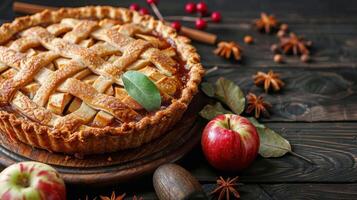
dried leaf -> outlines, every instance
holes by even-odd
[[[265,128],[267,127],[263,124],[259,123],[256,119],[252,117],[248,117],[248,120],[257,128]]]
[[[222,104],[218,102],[214,105],[207,104],[200,112],[200,116],[208,120],[210,120],[217,116],[217,115],[224,114],[232,114],[232,112],[223,108]]]
[[[143,74],[139,72],[133,71],[126,71],[122,76],[123,84],[124,82],[124,87],[128,94],[147,110],[150,111],[155,110],[160,108],[161,104],[161,98],[160,93],[158,89],[154,83],[146,76]]]
[[[290,142],[284,138],[280,135],[271,129],[262,124],[261,124],[256,120],[253,118],[248,118],[257,129],[260,139],[260,143],[259,154],[263,157],[267,158],[272,157],[280,157],[284,155],[289,152],[292,152]]]
[[[208,82],[204,82],[202,83],[201,84],[201,90],[209,97],[214,97],[215,93],[215,90],[214,85]]]
[[[221,101],[227,105],[234,113],[239,115],[240,114],[244,111],[245,103],[245,98],[243,93],[239,87],[238,85],[237,85],[232,81],[222,77],[217,80],[216,85],[216,97]]]

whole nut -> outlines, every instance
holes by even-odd
[[[288,25],[284,23],[285,24],[281,24],[280,26],[280,30],[282,30],[286,32],[287,30],[288,32]]]
[[[274,62],[277,63],[282,63],[283,61],[283,56],[280,54],[276,54],[273,58]]]
[[[272,46],[271,44],[270,50],[274,53],[279,53],[279,46],[277,44],[273,44]]]
[[[247,44],[252,44],[254,42],[254,38],[252,36],[248,35],[247,34],[244,38],[244,42]]]
[[[196,178],[191,175],[188,171],[178,165],[174,164],[164,164],[157,169],[154,173],[153,178],[153,185],[156,193],[158,197],[158,199],[162,200],[173,199],[171,200],[196,199],[208,199],[203,190],[202,187]]]
[[[287,33],[283,30],[279,30],[277,33],[277,36],[280,38],[285,36],[286,34]]]
[[[306,54],[302,54],[304,55],[301,55],[300,60],[303,62],[307,63],[311,61],[310,56]]]

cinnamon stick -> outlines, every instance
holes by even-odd
[[[217,39],[217,35],[210,33],[202,31],[199,30],[186,27],[182,26],[181,29],[180,33],[194,40],[204,43],[213,45],[216,43]]]
[[[27,14],[34,14],[42,11],[47,9],[50,10],[54,10],[58,8],[54,7],[47,6],[32,4],[28,3],[20,2],[15,1],[13,4],[13,10],[16,12]]]
[[[212,44],[212,45],[216,43],[217,37],[215,34],[210,33],[194,29],[186,27],[182,27],[180,33],[194,40],[204,43],[208,44]],[[47,9],[49,10],[53,10],[57,9],[56,7],[46,6],[33,4],[15,1],[13,5],[13,10],[16,12],[27,14],[32,14],[40,12]]]

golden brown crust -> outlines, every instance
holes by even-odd
[[[190,41],[186,38],[178,35],[174,29],[170,27],[148,15],[143,16],[135,12],[129,11],[128,9],[105,6],[90,7],[72,8],[64,8],[57,11],[44,11],[35,15],[17,18],[11,23],[3,24],[0,28],[0,44],[3,44],[9,40],[17,33],[28,28],[44,24],[50,24],[57,23],[64,18],[74,18],[78,19],[93,18],[102,19],[106,18],[124,22],[130,22],[136,24],[140,24],[161,34],[165,38],[169,38],[173,42],[179,53],[182,60],[186,61],[186,67],[189,72],[189,78],[185,87],[184,87],[180,98],[173,101],[167,108],[157,111],[153,116],[145,116],[138,122],[129,122],[121,124],[119,127],[109,127],[99,128],[83,126],[78,130],[74,132],[62,127],[76,127],[79,119],[58,122],[56,128],[52,128],[18,116],[6,110],[0,111],[0,130],[12,139],[21,141],[28,144],[51,151],[69,153],[92,154],[117,151],[124,149],[137,147],[148,142],[164,133],[176,123],[181,117],[186,109],[192,98],[198,92],[198,86],[204,73],[204,71],[200,63],[200,59],[194,47],[189,44]],[[157,54],[153,51],[149,56],[153,56],[155,61]],[[170,73],[171,68],[164,66],[162,67]],[[73,38],[70,35],[66,37]]]

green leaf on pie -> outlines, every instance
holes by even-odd
[[[260,143],[259,154],[263,157],[267,158],[272,157],[280,157],[284,155],[289,152],[292,152],[291,146],[288,140],[287,140],[273,130],[260,123],[256,120],[253,118],[248,118],[251,122],[257,129],[260,139]]]
[[[202,83],[201,84],[201,90],[209,97],[214,97],[215,93],[215,89],[213,84],[208,82],[204,82]]]
[[[122,78],[124,85],[125,90],[127,91],[129,95],[148,111],[152,111],[160,108],[161,104],[161,96],[159,91],[155,84],[145,75],[139,72],[135,71],[126,71],[122,76]]]
[[[232,112],[223,108],[222,104],[218,102],[214,105],[207,104],[209,105],[207,105],[199,112],[200,116],[208,120],[210,120],[217,116],[217,115],[224,114],[232,114]]]
[[[237,85],[232,81],[222,77],[217,80],[216,85],[216,98],[217,98],[222,102],[226,104],[234,113],[239,115],[240,114],[244,111],[245,105],[245,97],[238,85]]]

